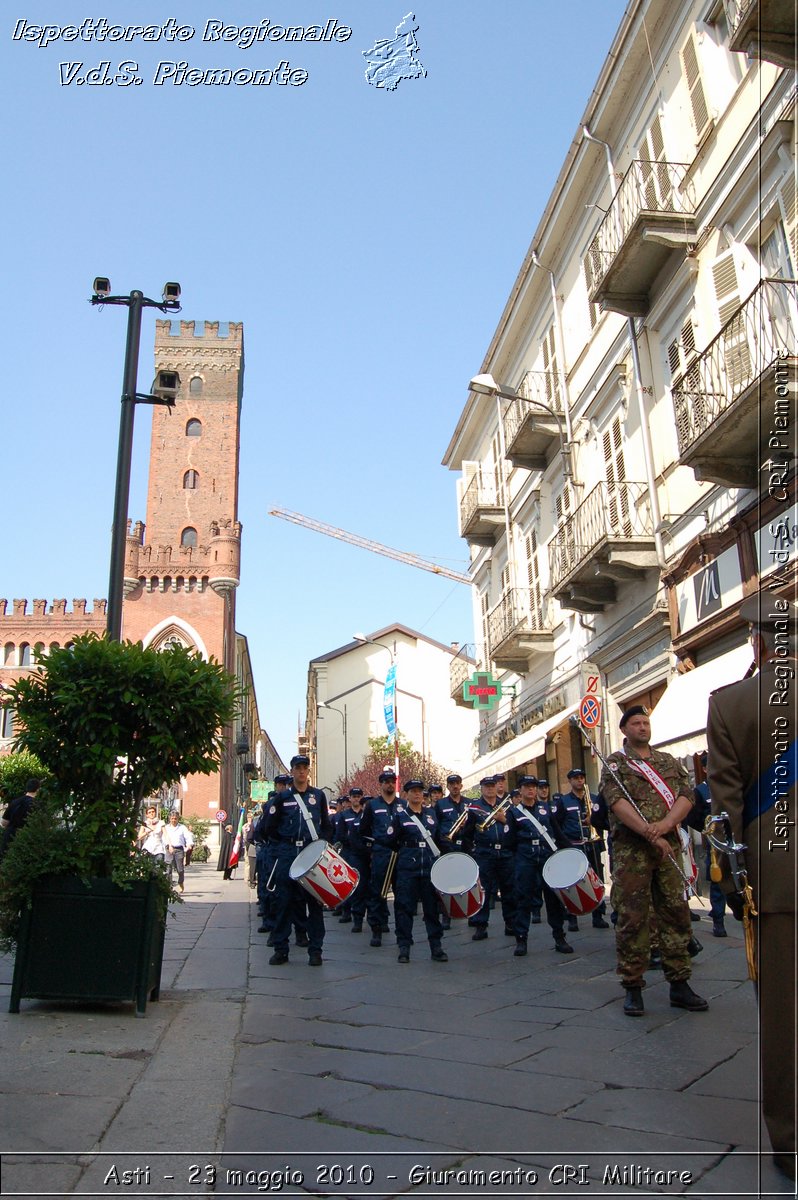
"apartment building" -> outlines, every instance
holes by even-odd
[[[443,462],[456,472],[460,533],[470,546],[475,643],[465,648],[502,680],[503,700],[480,718],[479,750],[468,779],[494,769],[547,773],[556,788],[576,761],[596,783],[599,770],[569,719],[587,693],[602,703],[596,738],[604,750],[619,745],[618,715],[631,702],[651,706],[654,741],[686,760],[703,748],[708,691],[742,676],[751,659],[738,603],[763,581],[780,594],[795,595],[798,534],[795,475],[798,234],[796,228],[795,10],[792,4],[730,0],[641,0],[628,6],[487,351],[476,372]],[[452,696],[461,684],[462,663],[452,661]]]

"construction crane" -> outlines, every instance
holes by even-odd
[[[470,586],[472,581],[469,575],[440,565],[413,554],[393,549],[382,544],[295,512],[281,508],[272,508],[268,514],[293,523],[403,563]]]

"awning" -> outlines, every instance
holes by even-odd
[[[679,757],[700,752],[706,748],[706,726],[709,695],[714,689],[741,679],[752,662],[752,652],[749,645],[745,644],[683,674],[674,677],[651,714],[652,745]]]
[[[497,771],[509,771],[522,764],[543,754],[548,733],[559,726],[578,710],[580,704],[576,703],[535,726],[498,749],[478,759],[469,772],[463,775],[463,785],[466,790],[478,784],[480,779]]]

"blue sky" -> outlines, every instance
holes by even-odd
[[[366,85],[362,52],[391,33],[409,10],[406,0],[339,0],[335,6],[304,2],[125,4],[89,8],[62,2],[11,9],[0,33],[8,132],[2,337],[8,389],[2,408],[2,479],[6,513],[0,569],[0,597],[106,597],[125,327],[125,311],[88,305],[93,277],[107,274],[115,291],[159,295],[166,279],[182,283],[183,319],[244,321],[246,363],[239,514],[244,529],[237,626],[249,638],[262,721],[285,758],[293,752],[310,659],[349,640],[397,620],[445,643],[473,640],[469,589],[269,517],[272,505],[289,508],[378,541],[465,569],[468,552],[456,529],[455,476],[439,465],[465,399],[468,379],[477,371],[625,7],[621,0],[499,0],[417,0],[419,55],[428,75],[389,92]],[[77,25],[88,16],[119,24],[164,24],[170,17],[197,30],[189,41],[115,44],[13,41],[15,23]],[[211,87],[151,83],[159,61],[186,61],[191,68],[273,68],[283,58],[309,74],[303,86]],[[203,27],[221,13],[228,24],[324,24],[331,18],[354,29],[347,42],[238,44],[202,41]],[[82,61],[87,66],[136,61],[141,85],[61,86],[58,63]],[[130,516],[145,518],[149,411],[138,407]],[[144,313],[139,389],[150,387],[155,315]]]

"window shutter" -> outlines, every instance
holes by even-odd
[[[681,60],[688,89],[691,108],[696,134],[696,140],[699,141],[711,123],[711,119],[700,69],[698,47],[695,34],[691,33],[690,37],[681,52]]]
[[[543,338],[542,349],[546,391],[548,401],[556,408],[560,407],[559,375],[556,348],[556,342],[554,325],[552,325]]]
[[[529,610],[531,623],[533,628],[538,628],[542,626],[542,600],[539,571],[537,538],[536,533],[533,529],[525,536],[525,547],[527,559],[527,578],[529,589]]]
[[[798,277],[798,215],[796,211],[796,181],[794,177],[790,177],[783,186],[780,193],[782,211],[784,218],[784,226],[792,262],[792,278]]]
[[[750,377],[751,363],[744,322],[740,307],[739,290],[733,253],[730,251],[717,259],[712,269],[720,326],[723,331],[724,363],[727,383],[733,395],[739,392]]]
[[[629,537],[632,533],[629,509],[629,498],[628,491],[624,485],[626,480],[622,433],[620,418],[616,416],[611,425],[603,434],[603,446],[607,486],[609,533],[616,536],[621,533]]]

